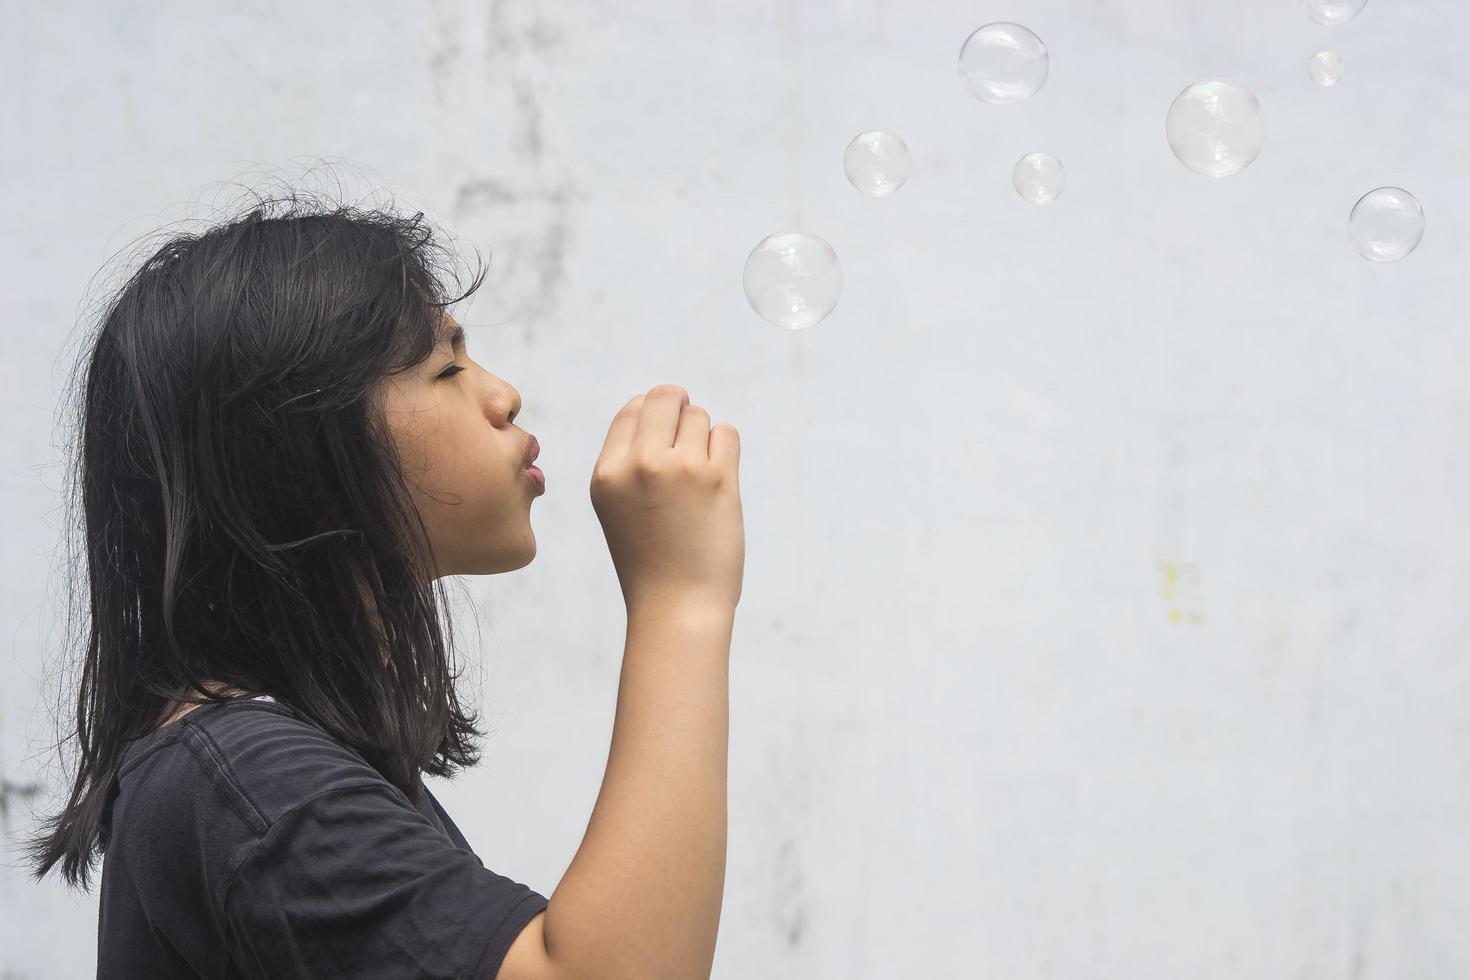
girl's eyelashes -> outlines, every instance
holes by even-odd
[[[436,376],[440,379],[446,379],[464,370],[462,366],[455,364],[451,364]]]

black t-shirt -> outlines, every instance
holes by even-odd
[[[110,835],[101,874],[97,978],[271,978],[354,978],[458,978],[493,979],[510,945],[528,922],[548,906],[548,899],[527,886],[487,870],[426,786],[417,805],[348,747],[285,704],[264,698],[204,705],[129,745],[113,793]]]

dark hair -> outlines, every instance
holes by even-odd
[[[443,291],[450,252],[436,240],[423,215],[320,204],[295,191],[251,201],[249,213],[203,232],[175,236],[152,253],[112,298],[80,362],[86,377],[72,429],[81,443],[68,478],[69,526],[80,506],[88,606],[74,630],[85,638],[73,730],[81,751],[68,803],[25,846],[37,881],[60,860],[66,883],[87,889],[95,852],[106,853],[113,779],[127,743],[151,730],[170,699],[185,686],[203,695],[191,703],[223,701],[201,686],[205,679],[275,697],[358,751],[388,780],[417,801],[423,770],[442,777],[479,762],[477,714],[463,711],[456,696],[447,596],[434,572],[426,533],[373,394],[380,378],[425,360],[438,340],[443,308],[472,294],[485,278],[483,268],[454,300]]]

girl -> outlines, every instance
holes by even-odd
[[[535,557],[529,505],[544,489],[536,439],[516,427],[520,393],[470,358],[461,327],[445,310],[480,287],[484,270],[453,300],[444,286],[449,256],[418,216],[308,205],[295,195],[263,202],[243,218],[163,244],[121,287],[86,354],[75,486],[84,524],[90,610],[74,732],[82,750],[68,803],[28,845],[38,880],[59,862],[66,882],[87,888],[95,852],[102,855],[98,977],[500,977],[506,980],[709,976],[724,877],[729,647],[745,559],[735,428],[715,426],[678,386],[659,385],[615,413],[590,488],[628,610],[627,640],[607,772],[582,845],[551,898],[486,868],[420,778],[477,764],[480,731],[457,697],[442,577],[514,571]]]

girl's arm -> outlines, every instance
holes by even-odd
[[[722,902],[727,838],[728,682],[734,607],[672,599],[631,605],[610,753],[604,779],[583,841],[543,914],[524,929],[504,960],[497,980],[705,980],[710,976]]]

